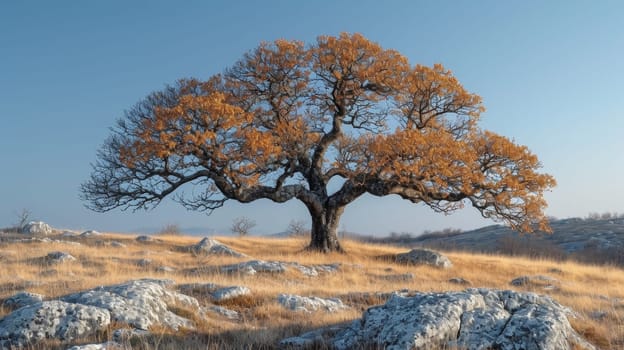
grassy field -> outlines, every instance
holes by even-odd
[[[615,267],[583,265],[576,263],[447,252],[454,266],[446,270],[423,266],[416,267],[396,264],[383,256],[407,251],[402,248],[345,241],[346,254],[316,254],[302,251],[308,241],[304,238],[289,238],[285,239],[216,237],[221,242],[255,259],[289,261],[310,264],[342,263],[339,272],[313,277],[306,277],[297,272],[282,274],[258,274],[254,276],[215,273],[193,274],[191,270],[200,267],[223,265],[251,259],[195,255],[178,248],[199,242],[200,237],[170,236],[155,236],[155,242],[137,242],[132,235],[109,234],[87,238],[50,237],[54,239],[79,242],[81,244],[32,242],[16,243],[0,242],[0,261],[3,270],[0,276],[0,300],[23,290],[42,294],[51,299],[72,292],[146,277],[172,279],[177,283],[214,283],[225,286],[239,285],[249,287],[253,294],[224,302],[222,306],[241,312],[243,319],[239,323],[222,319],[203,320],[194,315],[195,310],[179,308],[176,312],[195,321],[198,329],[174,332],[164,328],[154,328],[150,337],[131,343],[134,349],[224,349],[272,349],[280,339],[322,326],[349,321],[359,317],[365,308],[383,302],[374,297],[353,298],[343,301],[353,307],[347,310],[331,314],[322,311],[310,314],[297,313],[285,309],[277,303],[277,295],[283,293],[324,297],[343,296],[352,292],[389,292],[402,289],[425,292],[459,290],[467,287],[447,282],[450,278],[461,277],[472,282],[471,287],[523,290],[529,290],[548,295],[577,312],[577,317],[569,319],[575,329],[593,343],[603,349],[624,349],[624,270]],[[555,290],[544,290],[538,286],[516,287],[510,285],[511,279],[524,275],[548,275],[560,281]],[[76,257],[77,261],[50,266],[43,258],[51,251],[64,251]],[[121,325],[115,325],[88,342],[101,342],[110,339],[112,329]],[[415,277],[410,280],[389,280],[385,276],[412,273]],[[158,272],[157,268],[163,266],[175,268],[175,272]],[[151,259],[150,265],[140,266],[137,262],[141,259]],[[61,346],[51,341],[36,348]],[[123,243],[127,247],[110,246],[112,241]],[[595,313],[605,313],[597,320]],[[209,303],[207,299],[200,299],[200,303]],[[8,310],[0,310],[0,314],[6,314]]]

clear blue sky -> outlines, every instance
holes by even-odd
[[[439,61],[452,70],[466,88],[482,96],[487,108],[481,126],[510,137],[538,154],[546,171],[554,175],[560,184],[548,197],[548,214],[560,217],[583,216],[590,212],[624,212],[624,165],[622,153],[624,149],[624,2],[614,1],[281,1],[9,1],[0,6],[0,228],[16,222],[16,212],[27,207],[34,216],[56,227],[110,231],[127,231],[156,228],[173,222],[183,227],[203,227],[225,232],[234,217],[245,215],[257,221],[256,233],[282,231],[291,219],[309,220],[303,206],[295,201],[282,206],[265,201],[249,205],[231,203],[209,215],[187,211],[170,202],[151,212],[125,212],[93,213],[84,208],[78,197],[78,186],[88,178],[97,151],[117,118],[146,94],[183,77],[207,78],[227,67],[260,42],[282,38],[312,41],[317,35],[357,31],[387,48],[397,49],[414,63],[431,64]],[[448,217],[394,198],[363,197],[347,208],[341,226],[345,230],[376,234],[453,227],[467,229],[489,224],[472,209]]]

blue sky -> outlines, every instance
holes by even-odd
[[[467,89],[482,96],[487,110],[480,125],[529,146],[542,160],[545,171],[554,175],[560,185],[547,195],[550,206],[547,214],[559,217],[585,216],[589,212],[623,212],[624,179],[622,102],[624,98],[624,4],[619,1],[350,1],[93,1],[12,1],[0,6],[0,228],[14,223],[22,207],[56,227],[110,231],[154,230],[167,224],[205,228],[206,233],[226,231],[234,217],[247,216],[257,221],[256,233],[283,231],[291,219],[309,220],[304,206],[294,201],[282,206],[266,201],[243,205],[232,202],[210,215],[188,212],[174,203],[164,203],[153,212],[89,212],[78,198],[79,185],[88,178],[96,152],[123,111],[154,90],[183,77],[207,78],[227,67],[260,42],[283,38],[312,42],[318,35],[357,31],[387,48],[397,49],[413,63],[430,64],[440,62],[453,71]],[[340,228],[350,231],[374,234],[455,227],[467,229],[490,224],[471,209],[448,216],[434,213],[429,209],[393,198],[362,197],[346,209]]]

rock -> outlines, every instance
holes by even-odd
[[[369,308],[361,318],[339,332],[327,342],[337,349],[350,349],[365,345],[387,349],[426,349],[437,348],[486,349],[492,348],[504,350],[527,349],[555,350],[572,349],[594,349],[594,347],[579,336],[570,325],[566,316],[571,311],[546,296],[540,296],[533,293],[524,293],[483,289],[469,289],[461,292],[433,293],[422,293],[411,297],[393,296],[386,304]]]
[[[338,270],[341,265],[340,263],[317,265],[308,266],[304,265],[294,262],[286,264],[300,271],[303,275],[311,277],[316,277],[320,275],[318,274],[325,273],[334,273]]]
[[[254,275],[257,273],[283,273],[287,271],[287,264],[281,262],[273,261],[254,260],[235,264],[222,266],[220,269],[220,272],[225,273],[239,273],[245,275]]]
[[[472,283],[470,281],[460,277],[455,277],[448,280],[449,283],[463,285],[471,285]]]
[[[231,320],[240,320],[240,316],[241,317],[239,313],[233,310],[228,309],[224,307],[215,305],[212,305],[208,307],[203,309],[204,314],[205,313],[210,312],[215,313],[221,316]]]
[[[428,265],[441,268],[448,268],[452,267],[451,261],[445,256],[437,252],[431,250],[425,249],[413,249],[406,253],[396,254],[396,262],[408,264],[413,265]]]
[[[211,294],[214,300],[218,302],[234,298],[251,294],[251,292],[249,288],[242,286],[232,286],[218,289],[212,292]]]
[[[414,279],[414,274],[412,273],[407,273],[403,274],[399,274],[381,275],[372,275],[375,277],[381,280],[390,281],[395,282],[410,281]]]
[[[68,253],[59,251],[55,251],[57,252],[52,252],[48,253],[45,259],[48,263],[55,264],[69,262],[74,261],[77,259]]]
[[[280,294],[278,297],[278,303],[291,310],[296,311],[311,312],[313,311],[324,310],[328,312],[334,312],[348,308],[339,298],[333,298],[327,299],[316,297],[305,297],[296,295]]]
[[[216,240],[206,237],[196,244],[187,247],[187,251],[188,250],[196,254],[217,255],[227,255],[235,257],[242,257],[247,256],[232,249]]]
[[[46,224],[45,222],[39,221],[32,221],[28,223],[21,229],[21,232],[25,234],[40,235],[48,235],[52,234],[53,231],[50,225]]]
[[[176,268],[171,267],[167,266],[161,266],[157,268],[156,271],[162,273],[172,273],[176,271]]]
[[[0,319],[0,348],[15,346],[20,347],[33,344],[45,339],[55,339],[63,341],[69,341],[83,337],[92,336],[111,322],[109,311],[98,307],[74,304],[56,300],[41,302],[23,307]]]
[[[116,285],[100,287],[94,289],[65,296],[60,299],[66,302],[95,306],[108,310],[111,316],[111,320],[126,323],[136,328],[146,330],[152,325],[156,324],[178,330],[180,327],[193,328],[192,321],[177,315],[170,310],[168,305],[181,305],[196,310],[200,308],[197,299],[166,289],[174,282],[170,280],[142,279]]]
[[[111,241],[110,244],[111,247],[122,248],[126,248],[126,245],[117,241]]]
[[[191,283],[189,284],[182,284],[177,286],[177,288],[180,292],[184,294],[197,296],[204,297],[212,297],[212,292],[221,287],[213,283]]]
[[[540,288],[546,290],[553,290],[557,288],[556,284],[559,284],[559,281],[556,279],[548,276],[540,275],[536,275],[532,276],[524,276],[518,277],[512,280],[510,284],[514,286],[524,286],[529,287]]]
[[[140,235],[135,238],[135,240],[138,242],[150,242],[155,240],[151,237],[146,235]]]
[[[93,344],[77,345],[69,348],[68,350],[119,350],[126,349],[125,347],[118,343],[113,341],[103,343],[99,344]]]
[[[590,318],[598,321],[602,321],[604,319],[608,316],[608,312],[600,310],[597,310],[590,312],[588,315]]]
[[[13,310],[20,308],[24,306],[31,305],[43,301],[43,296],[39,294],[26,292],[24,291],[16,294],[4,300],[3,306]]]
[[[80,237],[87,237],[100,236],[101,234],[100,232],[93,230],[89,230],[82,232],[80,235]]]

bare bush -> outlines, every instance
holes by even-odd
[[[239,235],[240,236],[245,236],[249,234],[252,228],[256,226],[256,222],[247,217],[241,216],[243,217],[238,217],[233,220],[231,227],[231,232]]]

